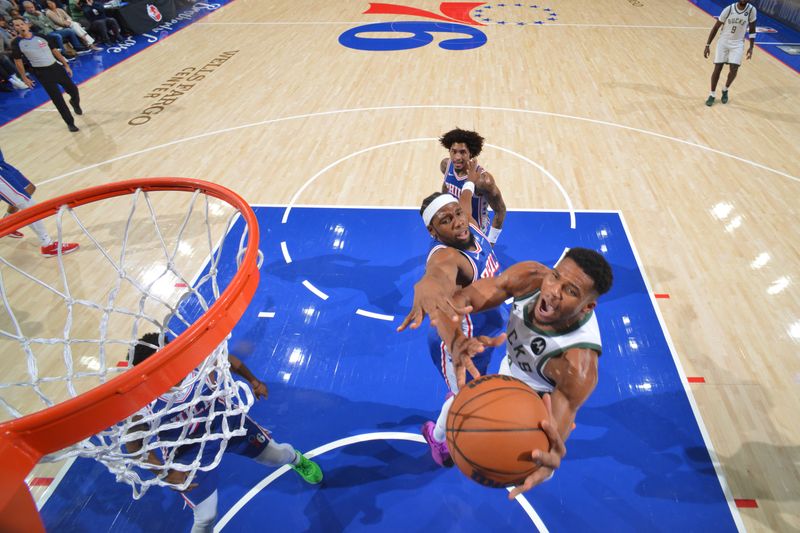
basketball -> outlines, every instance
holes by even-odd
[[[538,394],[523,382],[510,376],[498,375],[486,375],[468,383],[457,394],[448,414],[446,431],[448,448],[455,463],[466,476],[482,485],[497,488],[522,484],[526,478],[539,467],[533,463],[531,454],[534,449],[549,450],[549,440],[538,424],[547,417],[547,409]]]

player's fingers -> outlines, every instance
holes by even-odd
[[[523,493],[529,490],[534,486],[534,482],[533,477],[535,476],[536,472],[530,476],[527,477],[523,485],[516,486],[509,494],[509,499],[514,500],[518,495]]]
[[[466,362],[465,367],[473,379],[478,379],[481,375],[479,371],[472,361],[471,359]]]
[[[468,314],[472,312],[473,307],[468,305],[464,306],[458,306],[448,298],[447,303],[450,309],[443,309],[443,311],[455,313],[453,314],[457,315],[452,317],[453,321],[458,320],[459,316],[463,316]]]
[[[455,365],[456,379],[458,388],[460,389],[464,387],[466,383],[466,367],[463,365]]]
[[[424,314],[420,312],[418,308],[413,308],[405,318],[401,324],[397,329],[398,332],[405,330],[410,324],[411,329],[415,329],[419,326],[421,322],[424,317]]]
[[[476,338],[483,346],[492,347],[500,346],[505,342],[506,338],[506,334],[504,333],[496,337],[484,336],[480,336]]]

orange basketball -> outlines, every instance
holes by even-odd
[[[482,485],[490,487],[503,487],[521,484],[537,467],[533,462],[531,454],[534,449],[549,450],[549,440],[538,424],[547,417],[546,407],[536,392],[523,382],[510,376],[498,375],[486,375],[468,383],[458,393],[449,411],[447,419],[447,444],[454,462],[466,476]]]

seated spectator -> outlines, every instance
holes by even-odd
[[[78,4],[81,8],[83,13],[90,25],[90,31],[99,35],[99,39],[102,44],[112,44],[112,38],[118,43],[124,42],[119,25],[115,19],[106,15],[105,9],[102,1],[94,2],[94,0],[78,0]]]
[[[75,33],[79,37],[86,47],[96,51],[101,49],[94,45],[94,38],[86,32],[86,31],[79,23],[75,21],[67,14],[65,10],[57,6],[55,0],[46,0],[47,8],[45,13],[55,26],[61,29],[66,28],[71,28]]]
[[[58,28],[54,24],[43,12],[39,11],[31,0],[24,0],[23,7],[25,11],[23,18],[31,24],[31,29],[33,33],[45,37],[49,41],[53,37],[57,46],[64,55],[69,57],[81,52],[88,52],[87,48],[82,45],[75,32],[72,28]],[[69,53],[65,47],[64,39],[68,40],[73,52]]]
[[[11,44],[12,40],[16,35],[8,26],[7,21],[0,15],[0,90],[7,92],[12,91],[11,87],[22,90],[27,89],[27,85],[18,77],[16,69],[11,58]]]
[[[10,17],[10,13],[11,9],[18,7],[15,0],[0,0],[0,19],[7,17]]]

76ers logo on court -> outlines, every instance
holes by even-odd
[[[159,10],[155,5],[151,4],[147,4],[146,9],[148,16],[156,22],[160,22],[162,19],[162,15]]]
[[[464,37],[446,39],[438,43],[439,47],[448,50],[468,50],[483,46],[487,41],[486,35],[476,27],[482,25],[471,18],[470,11],[486,2],[442,2],[439,7],[441,14],[413,7],[387,3],[371,3],[365,14],[380,14],[403,15],[432,19],[437,22],[425,21],[407,21],[366,24],[346,31],[339,36],[339,41],[343,46],[357,50],[372,51],[388,51],[407,50],[425,46],[434,41],[433,33],[460,34]],[[360,34],[374,33],[402,34],[398,37],[365,37]]]

